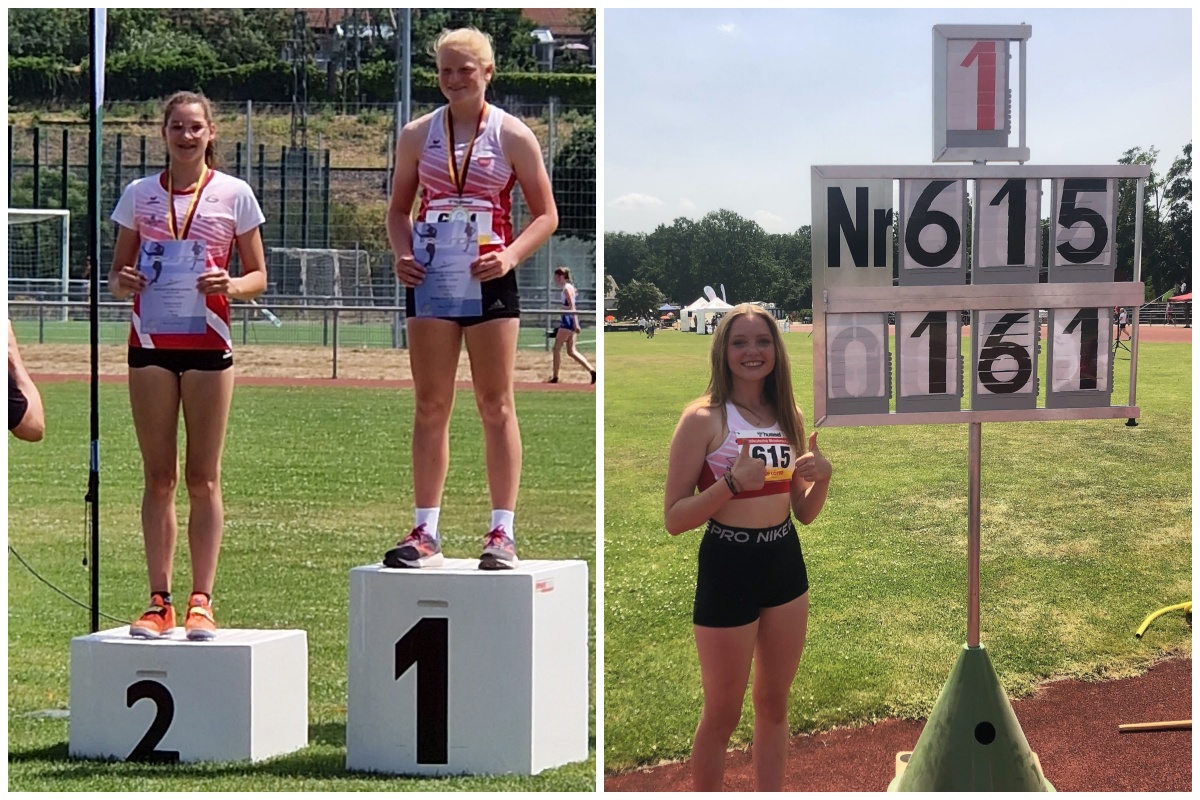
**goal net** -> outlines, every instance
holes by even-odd
[[[286,294],[297,294],[305,298],[328,299],[335,303],[342,298],[368,298],[372,296],[370,259],[368,251],[318,248],[278,248],[272,248],[271,280]]]
[[[69,274],[69,211],[54,209],[8,209],[9,297],[22,296],[43,297],[47,299],[67,299]]]

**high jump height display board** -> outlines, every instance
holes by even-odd
[[[1117,193],[1122,180],[1136,190],[1135,275],[1140,277],[1141,201],[1149,169],[1146,165],[1050,166],[973,164],[910,166],[816,166],[812,168],[815,411],[818,425],[843,426],[1063,419],[1135,418],[1136,339],[1130,360],[1129,405],[1113,405],[1112,308],[1142,304],[1143,282],[1114,282]],[[1042,207],[1049,217],[1047,282],[1039,283]],[[963,321],[970,319],[969,342],[963,334]],[[1049,186],[1049,204],[1044,203],[1042,184]],[[969,197],[976,214],[964,213]],[[893,238],[900,256],[893,257]]]

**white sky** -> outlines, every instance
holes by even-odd
[[[1032,164],[1113,164],[1129,147],[1159,148],[1156,171],[1163,175],[1192,137],[1191,10],[870,9],[864,10],[657,10],[605,9],[603,13],[603,218],[605,231],[648,232],[681,216],[695,219],[725,207],[775,233],[793,232],[810,221],[809,167],[819,164],[932,164],[932,29],[935,24],[1030,24],[1033,34],[1027,45],[1027,140]],[[1018,82],[1013,71],[1014,115]],[[1018,144],[1015,126],[1009,145]]]

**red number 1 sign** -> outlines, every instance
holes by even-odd
[[[1029,25],[936,25],[934,29],[934,161],[1029,161],[1029,151],[1025,144],[1025,111],[1024,82],[1018,78],[1025,73],[1025,42],[1032,34]],[[1013,62],[1013,42],[1019,56],[1019,73]],[[1017,146],[1009,145],[1016,124]]]
[[[949,40],[948,45],[948,63],[947,122],[950,130],[1002,131],[1006,129],[1007,81],[1006,63],[1008,56],[1007,42],[992,40]]]

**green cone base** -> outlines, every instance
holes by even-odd
[[[1042,773],[1036,758],[1032,752],[983,646],[972,648],[965,645],[934,707],[903,772],[891,782],[887,791],[1056,791]]]

